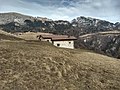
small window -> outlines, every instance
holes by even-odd
[[[71,42],[68,43],[71,44]]]
[[[57,46],[60,46],[60,44],[57,44]]]
[[[50,41],[48,40],[47,40],[48,42]]]

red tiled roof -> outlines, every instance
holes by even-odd
[[[61,35],[41,35],[39,36],[45,39],[50,39],[54,41],[57,40],[75,40],[77,39],[73,36]]]

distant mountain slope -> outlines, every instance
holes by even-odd
[[[0,24],[5,24],[13,22],[17,22],[21,24],[25,23],[24,22],[24,20],[29,19],[27,20],[32,20],[33,22],[34,18],[34,17],[21,14],[19,13],[12,12],[8,13],[0,13]]]
[[[79,37],[78,41],[78,45],[88,49],[91,49],[99,53],[105,54],[109,56],[120,58],[120,31],[109,31],[105,32],[102,32],[90,34],[83,35]]]
[[[97,54],[87,51],[81,49],[79,50],[75,50],[63,49],[57,48],[48,43],[44,42],[0,42],[0,90],[27,90],[25,89],[32,90],[119,90],[120,88],[120,60]]]
[[[94,18],[81,16],[82,17],[77,17],[77,18],[72,20],[72,25],[74,26],[73,30],[75,31],[73,32],[77,32],[76,35],[77,36],[86,34],[90,33],[101,32],[113,30],[120,30],[118,28],[119,26],[120,27],[119,23],[118,25],[117,23],[118,27],[115,25],[117,24],[112,23],[108,21],[97,19]]]

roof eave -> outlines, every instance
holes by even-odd
[[[53,41],[63,41],[70,40],[68,41],[76,40],[78,39],[50,39]]]

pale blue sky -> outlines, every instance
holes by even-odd
[[[58,19],[67,20],[72,20],[72,19],[80,16],[93,17],[100,19],[102,19],[114,22],[120,22],[120,0],[0,0],[0,11],[1,13],[6,12],[17,12],[29,15],[35,16],[46,17],[55,20],[60,20]]]

